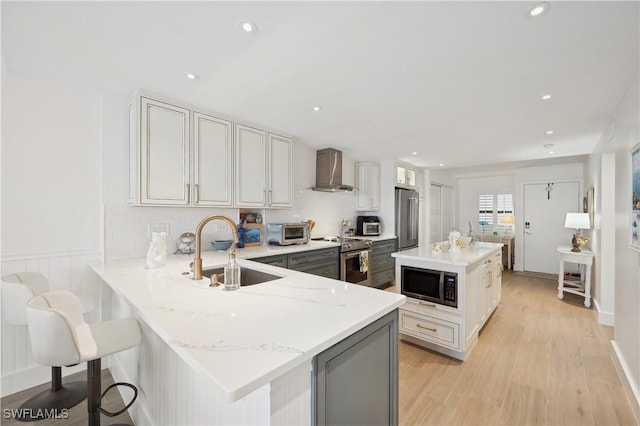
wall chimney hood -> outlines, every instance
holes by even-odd
[[[342,184],[342,152],[332,148],[328,148],[317,151],[316,160],[316,186],[311,190],[327,192],[346,192],[353,191],[354,187],[349,185]]]

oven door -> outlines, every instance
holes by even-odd
[[[369,265],[371,250],[358,250],[349,252],[341,253],[341,280],[346,282],[369,286],[371,285],[370,272],[370,267]]]

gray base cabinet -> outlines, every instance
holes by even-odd
[[[256,258],[250,259],[250,260],[277,267],[288,268],[288,258],[286,254],[281,255],[276,255]]]
[[[306,251],[294,253],[249,259],[258,262],[321,276],[334,279],[340,279],[340,268],[339,247],[332,247],[330,248]]]
[[[395,259],[390,255],[396,251],[396,238],[378,241],[373,242],[370,262],[371,278],[371,283],[372,287],[381,288],[385,288],[391,286],[395,278]]]
[[[313,362],[312,402],[312,425],[398,425],[398,312],[395,310],[357,332],[316,356]]]
[[[334,279],[339,279],[340,275],[339,247],[331,247],[333,248],[322,249],[302,252],[288,255],[288,268],[295,270]]]

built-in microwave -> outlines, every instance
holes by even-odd
[[[304,244],[309,241],[310,232],[308,223],[282,223],[278,224],[273,223],[269,224],[266,224],[266,240],[268,244],[275,245],[281,245]]]
[[[457,273],[427,269],[410,266],[401,266],[401,293],[408,297],[431,302],[452,307],[457,307]]]

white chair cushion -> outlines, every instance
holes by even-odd
[[[33,351],[37,362],[44,365],[56,366],[69,365],[92,360],[133,347],[140,342],[141,334],[138,322],[133,318],[120,319],[92,324],[85,323],[82,314],[82,307],[80,301],[76,295],[67,291],[53,291],[32,298],[27,305],[27,316]]]
[[[90,324],[89,327],[97,345],[97,356],[94,358],[99,358],[131,348],[138,345],[141,339],[141,333],[139,324],[135,318],[124,318],[114,320]]]
[[[47,280],[42,274],[35,272],[21,272],[2,277],[2,308],[6,323],[15,326],[26,326],[27,322],[25,306],[29,299],[38,294],[49,291],[49,286]]]

